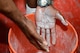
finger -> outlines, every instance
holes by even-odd
[[[42,49],[48,52],[49,52],[49,48],[48,45],[45,45],[39,42],[38,42],[41,48]]]
[[[38,41],[43,44],[46,45],[47,45],[47,42],[41,37],[42,36],[38,34],[37,31],[35,31],[31,34],[30,35],[35,39],[37,40],[35,41]]]
[[[29,39],[32,44],[38,49],[43,50],[49,52],[48,46],[43,44],[38,41],[35,40],[37,39],[31,38]]]
[[[41,32],[42,36],[39,37],[39,41],[44,44],[47,45],[47,42],[46,41],[44,41],[46,39],[44,37],[45,36],[45,30],[44,29],[42,29],[42,32]],[[37,32],[40,35],[40,27],[37,26]],[[44,42],[43,41],[44,41]]]
[[[44,40],[45,40],[45,29],[43,27],[41,30],[41,34]]]
[[[36,39],[29,35],[27,37],[31,44],[32,43],[36,48],[41,49],[39,46],[39,45],[36,40]]]
[[[69,24],[67,22],[59,12],[57,12],[56,15],[58,17],[55,17],[61,21],[63,25],[67,26]]]
[[[37,26],[37,32],[40,36],[40,28],[41,27]]]
[[[41,49],[39,45],[35,39],[33,37],[30,41],[37,49]]]
[[[55,25],[52,29],[51,27],[51,31],[52,43],[54,46],[56,43],[56,33],[55,29],[56,31],[55,27]]]
[[[51,45],[50,40],[50,29],[46,29],[46,40],[48,44],[49,47]]]

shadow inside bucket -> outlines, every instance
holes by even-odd
[[[62,30],[66,31],[68,29],[67,26],[63,25],[60,20],[56,19],[56,24],[60,26]]]

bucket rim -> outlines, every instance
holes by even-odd
[[[70,22],[68,21],[67,21],[69,25],[70,25],[74,32],[76,37],[76,43],[72,51],[71,52],[71,53],[75,53],[76,50],[78,46],[78,36],[77,32]],[[9,47],[13,53],[17,53],[16,52],[13,48],[10,42],[10,39],[11,35],[10,35],[12,31],[12,28],[10,28],[8,34],[8,41]],[[34,15],[34,13],[30,13],[32,14],[26,14],[25,17],[32,15]]]

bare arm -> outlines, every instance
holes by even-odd
[[[23,15],[21,13],[17,8],[12,0],[4,0],[6,1],[0,0],[0,12],[2,13],[12,20],[17,24],[19,24],[17,25],[21,28],[25,28],[24,26],[26,21],[28,20],[26,19],[25,19]],[[23,29],[21,30],[25,31]]]
[[[19,22],[21,22],[25,20],[25,19],[24,17],[21,13],[17,8],[12,0],[4,0],[6,1],[0,0],[0,12],[4,14],[9,18],[13,20],[18,23]]]
[[[32,8],[36,8],[37,4],[37,0],[27,0],[27,2],[28,6]]]
[[[31,36],[32,36],[38,41],[42,43],[42,46],[43,45],[46,45],[44,44],[43,44],[44,42],[44,40],[40,37],[39,36],[36,32],[34,24],[29,20],[25,18],[17,8],[14,3],[13,0],[7,0],[3,1],[5,0],[0,0],[0,12],[7,16],[9,18],[17,24],[28,38],[30,38],[34,40]],[[46,50],[45,46],[41,48],[44,48],[42,49]],[[36,42],[35,40],[34,42]]]

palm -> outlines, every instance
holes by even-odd
[[[43,38],[48,42],[48,46],[50,46],[51,45],[50,40],[50,34],[52,37],[52,44],[55,44],[56,42],[56,36],[55,27],[55,23],[56,19],[54,18],[56,18],[56,14],[57,12],[52,6],[44,7],[42,8],[38,6],[36,12],[36,22],[37,28],[37,32],[42,35]],[[65,26],[66,23],[64,19],[59,17],[60,20],[62,20],[62,22]],[[50,32],[51,30],[51,34]],[[45,37],[45,35],[46,35],[46,36]]]

